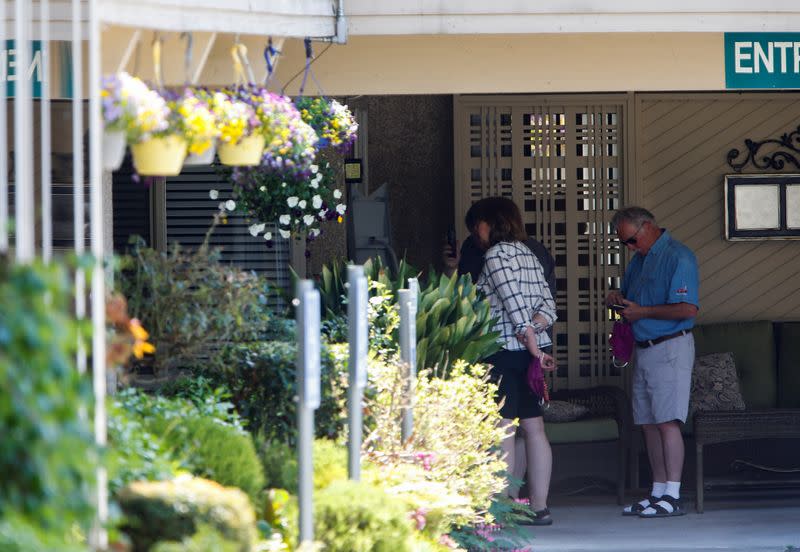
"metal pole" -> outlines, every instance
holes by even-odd
[[[8,199],[8,147],[7,138],[8,128],[7,121],[6,82],[0,85],[0,253],[4,253],[8,251],[9,247],[8,224],[9,220]],[[6,2],[0,3],[0,21],[0,44],[5,45],[6,11]]]
[[[408,289],[402,289],[398,291],[400,312],[400,335],[401,361],[407,367],[408,373],[404,396],[404,406],[402,410],[401,433],[401,438],[404,443],[410,438],[413,432],[413,401],[416,377],[416,316],[417,308],[415,295]]]
[[[296,287],[296,297],[295,301],[297,324],[297,380],[299,400],[298,409],[298,480],[299,530],[300,544],[312,543],[314,539],[313,522],[313,461],[312,450],[314,431],[314,410],[320,406],[320,296],[310,280],[298,280]]]
[[[42,225],[42,253],[44,261],[49,261],[52,256],[52,213],[51,174],[51,122],[50,99],[50,11],[49,0],[41,0],[40,26],[41,30],[41,71],[42,75],[40,104],[41,112],[41,171],[42,211],[41,215]]]
[[[100,94],[101,76],[101,44],[97,0],[88,0],[89,89],[89,145],[91,251],[94,259],[91,287],[92,325],[92,370],[94,394],[94,427],[96,444],[100,447],[105,447],[107,442],[106,389],[105,284],[103,230],[104,219],[103,206],[102,156],[101,149],[102,131]],[[98,464],[95,492],[96,508],[96,525],[93,532],[93,544],[97,550],[106,550],[108,546],[108,536],[105,528],[108,518],[108,499],[107,472],[102,464]]]
[[[83,68],[82,45],[82,19],[81,0],[72,0],[72,40],[71,44],[72,52],[72,131],[73,167],[73,229],[75,253],[80,256],[85,252],[84,181],[83,126]],[[75,279],[75,304],[76,318],[80,320],[85,319],[86,315],[85,271],[79,268],[76,272]],[[85,373],[87,369],[87,357],[85,349],[81,341],[77,354],[77,365],[79,373]]]
[[[366,385],[367,377],[368,324],[367,313],[367,280],[364,274],[364,268],[360,265],[349,265],[348,270],[348,331],[349,353],[348,418],[349,459],[348,466],[349,478],[353,480],[359,480],[361,468],[360,460],[362,439],[362,404],[363,390]]]
[[[16,254],[18,261],[31,262],[35,255],[35,238],[33,159],[32,88],[27,76],[28,69],[31,62],[30,26],[31,12],[31,0],[15,0],[15,35],[16,65],[14,85],[15,92],[14,109],[14,141],[15,147],[14,182],[15,188]]]

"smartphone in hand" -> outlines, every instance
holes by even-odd
[[[455,229],[451,227],[447,232],[446,239],[448,244],[450,248],[450,252],[449,256],[454,258],[457,256],[456,241],[456,234]]]

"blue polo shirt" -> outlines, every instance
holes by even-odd
[[[672,238],[667,231],[663,230],[662,234],[649,250],[646,256],[636,253],[627,268],[622,283],[622,292],[625,298],[643,306],[651,306],[667,304],[688,303],[698,306],[699,271],[695,256],[689,248]],[[643,319],[633,322],[633,333],[637,341],[644,341],[675,333],[681,330],[690,330],[693,326],[694,318],[676,320]]]

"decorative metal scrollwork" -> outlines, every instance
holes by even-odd
[[[787,162],[800,169],[800,125],[790,133],[785,133],[778,139],[769,139],[758,142],[746,139],[745,144],[747,151],[747,156],[741,163],[734,162],[741,154],[740,150],[735,148],[730,150],[727,155],[727,162],[732,169],[739,174],[747,164],[752,162],[753,166],[759,169],[783,170]],[[790,151],[779,150],[759,158],[758,151],[767,144],[772,144]]]

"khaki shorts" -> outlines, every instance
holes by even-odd
[[[675,420],[686,422],[691,386],[691,377],[695,354],[693,334],[689,333],[646,348],[636,347],[636,364],[633,372],[632,393],[633,422],[638,425],[663,423]]]

